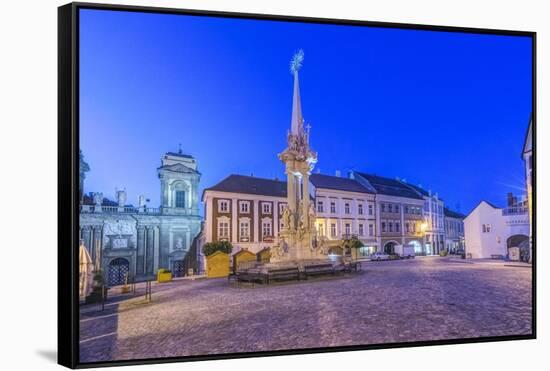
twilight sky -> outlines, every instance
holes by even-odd
[[[268,21],[94,10],[80,10],[80,144],[91,170],[87,175],[84,192],[100,191],[114,200],[115,187],[126,187],[129,203],[137,204],[137,195],[146,194],[154,208],[160,203],[160,185],[156,170],[165,151],[177,151],[180,142],[184,151],[196,157],[202,175],[200,192],[232,173],[284,179],[283,165],[276,157],[286,146],[286,133],[290,125],[293,82],[288,63],[296,50],[302,48],[306,54],[300,81],[304,119],[312,125],[311,144],[320,156],[315,171],[333,175],[337,169],[344,174],[353,169],[389,177],[399,177],[439,193],[449,207],[468,213],[482,198],[504,207],[506,192],[523,193],[523,163],[520,156],[531,109],[531,38],[515,36],[501,36]]]

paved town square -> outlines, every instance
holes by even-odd
[[[178,280],[153,286],[152,302],[144,304],[141,287],[136,294],[120,294],[120,288],[113,288],[104,311],[97,304],[81,306],[80,325],[80,361],[85,362],[278,350],[353,345],[527,334],[531,334],[531,269],[518,266],[507,266],[502,262],[476,262],[436,257],[419,257],[408,260],[363,263],[362,272],[335,277],[254,287],[244,284],[239,288],[223,279]]]

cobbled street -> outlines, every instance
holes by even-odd
[[[407,260],[363,263],[363,272],[330,278],[262,286],[229,286],[226,279],[179,280],[164,284],[153,284],[153,303],[143,304],[143,297],[119,294],[120,289],[113,289],[104,312],[98,305],[82,305],[80,319],[80,362],[135,359],[320,347],[509,335],[531,334],[531,269],[492,263],[470,263],[430,257]]]

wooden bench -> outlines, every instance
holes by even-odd
[[[332,275],[336,273],[332,263],[323,263],[321,264],[317,264],[305,265],[304,268],[304,275],[307,280],[308,278],[309,277],[314,276],[318,276],[322,275],[333,274]]]
[[[270,267],[264,275],[265,283],[269,284],[271,282],[269,281],[290,280],[294,279],[299,280],[300,278],[300,272],[298,267]]]
[[[504,256],[502,255],[497,254],[493,254],[492,256],[491,254],[491,259],[499,260],[503,260],[504,258]]]

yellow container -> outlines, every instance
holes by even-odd
[[[230,267],[230,256],[220,251],[218,251],[206,257],[206,274],[208,278],[213,278],[226,277],[229,275]]]
[[[233,255],[233,272],[235,273],[238,269],[240,264],[243,263],[248,262],[252,262],[256,261],[256,255],[253,253],[245,249],[242,250]]]
[[[172,281],[172,272],[166,269],[159,269],[157,273],[157,279],[158,283],[167,282],[168,282]]]

